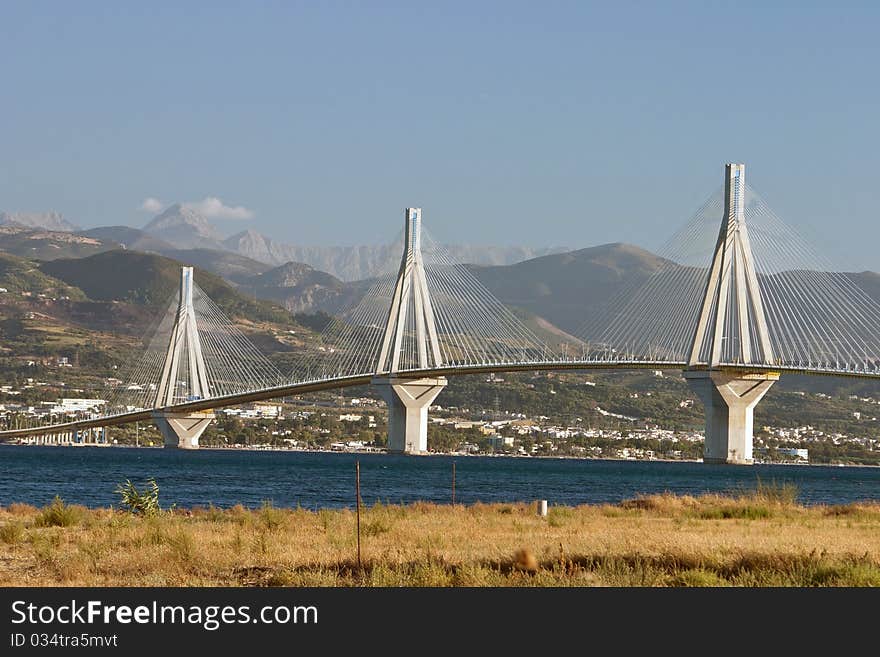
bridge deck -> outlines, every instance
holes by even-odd
[[[56,424],[0,431],[0,439],[52,434],[152,420],[153,412],[173,412],[180,413],[205,411],[258,401],[334,389],[338,389],[370,384],[373,374],[359,374],[320,380],[292,383],[274,387],[199,400],[160,408],[153,408]],[[654,369],[661,370],[686,369],[685,363],[664,361],[586,361],[561,360],[514,363],[499,363],[443,367],[420,370],[403,371],[396,374],[399,378],[417,378],[520,371],[625,370]],[[719,368],[726,371],[741,372],[769,371],[824,376],[836,376],[854,378],[880,378],[880,372],[792,366],[730,366]]]

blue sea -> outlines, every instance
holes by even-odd
[[[688,462],[658,462],[539,458],[422,456],[281,451],[203,450],[195,451],[116,447],[45,447],[2,445],[0,449],[0,506],[19,501],[42,506],[58,495],[68,502],[95,507],[117,505],[116,485],[129,478],[137,484],[154,477],[159,486],[162,507],[214,504],[225,508],[239,503],[253,508],[268,500],[277,506],[326,507],[352,507],[355,500],[355,462],[360,461],[362,500],[366,503],[451,502],[452,466],[456,465],[456,501],[461,503],[547,500],[552,504],[584,504],[613,503],[642,494],[668,491],[679,494],[736,493],[755,489],[759,482],[796,484],[800,502],[807,504],[841,504],[866,500],[880,500],[880,468],[782,465],[722,466]]]

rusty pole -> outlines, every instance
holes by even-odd
[[[360,466],[359,459],[356,463],[356,505],[357,527],[357,560],[359,571],[362,567],[361,552],[361,543],[360,520],[361,497],[360,492]]]

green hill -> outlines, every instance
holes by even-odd
[[[75,233],[52,231],[12,225],[2,225],[0,229],[0,251],[24,258],[43,260],[53,260],[57,258],[79,258],[118,247],[115,243],[107,243],[99,239],[85,235]]]
[[[550,322],[564,331],[577,331],[595,310],[625,287],[645,280],[665,262],[662,258],[633,245],[615,243],[541,257],[506,266],[486,267],[473,267],[472,272],[498,299],[507,305],[522,308]]]
[[[6,291],[1,293],[20,296],[24,293],[35,296],[42,295],[53,297],[68,297],[73,300],[80,300],[85,299],[85,295],[80,289],[47,275],[38,268],[38,264],[26,259],[0,252],[0,287]]]
[[[228,281],[237,284],[242,284],[249,282],[251,278],[269,270],[270,266],[242,255],[226,251],[221,251],[209,249],[187,249],[185,250],[156,250],[161,254],[180,262],[199,267],[219,276]]]
[[[98,301],[117,301],[155,306],[165,304],[176,294],[179,287],[181,262],[162,256],[125,250],[114,250],[79,259],[60,259],[44,263],[39,267],[42,272],[79,288],[91,299]],[[287,324],[293,321],[289,313],[274,303],[251,299],[240,294],[220,277],[196,267],[195,272],[195,282],[227,315],[259,321],[266,321]]]

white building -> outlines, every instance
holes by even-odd
[[[493,449],[497,449],[501,447],[512,447],[514,443],[514,437],[507,437],[499,435],[493,435],[489,437],[490,443]]]
[[[45,403],[50,406],[50,413],[58,413],[71,414],[81,412],[90,412],[106,404],[106,400],[94,399],[72,398],[62,398],[58,403]]]

